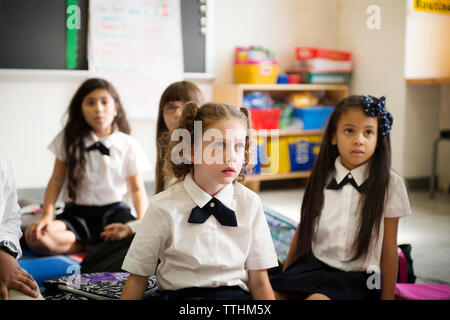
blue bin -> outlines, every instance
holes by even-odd
[[[312,169],[314,162],[317,157],[319,151],[320,145],[320,137],[310,136],[312,137],[301,137],[289,138],[289,146],[290,168],[291,171],[308,171]]]
[[[328,122],[328,119],[331,113],[333,112],[334,108],[333,106],[327,107],[321,106],[317,107],[293,108],[292,117],[300,118],[303,121],[305,130],[321,129],[325,129]]]

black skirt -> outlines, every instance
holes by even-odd
[[[283,272],[269,278],[274,291],[293,293],[297,296],[305,298],[310,294],[319,293],[323,294],[333,300],[380,300],[381,289],[369,289],[367,282],[368,278],[374,273],[358,272],[346,272],[329,266],[316,258],[312,254],[303,256],[299,258]]]
[[[85,206],[73,204],[66,204],[63,213],[57,215],[55,219],[61,220],[66,224],[68,229],[74,232],[77,240],[86,244],[97,244],[103,240],[100,235],[106,225],[113,223],[124,223],[136,219],[131,213],[130,208],[123,202],[117,202],[104,206]]]
[[[249,293],[238,286],[223,286],[215,288],[193,287],[173,291],[171,290],[162,290],[158,291],[161,300],[228,300],[251,300],[251,297]]]

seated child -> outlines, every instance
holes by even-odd
[[[122,269],[131,272],[122,293],[121,299],[142,299],[148,277],[155,274],[159,283],[162,298],[167,300],[200,299],[275,299],[267,274],[267,269],[278,265],[276,254],[261,202],[257,195],[235,180],[242,177],[242,168],[249,163],[248,110],[224,104],[209,103],[199,107],[193,102],[185,106],[177,129],[172,132],[171,143],[165,163],[168,169],[179,181],[170,188],[154,196],[151,200],[147,212],[126,256]],[[176,136],[183,138],[182,142],[173,141]]]

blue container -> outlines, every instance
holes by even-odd
[[[333,106],[327,107],[318,106],[320,107],[293,108],[292,117],[300,118],[303,121],[305,130],[318,129],[325,129],[328,122],[328,119],[331,113],[333,112],[334,108]]]
[[[317,158],[320,146],[320,138],[316,137],[311,137],[307,138],[289,138],[289,153],[290,167],[291,171],[307,171],[312,169],[314,162]]]
[[[288,75],[286,74],[280,74],[282,75],[278,75],[277,79],[277,83],[280,84],[287,84],[288,82]]]

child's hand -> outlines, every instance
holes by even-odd
[[[36,298],[39,296],[39,292],[38,287],[32,276],[25,270],[20,267],[15,258],[10,255],[2,250],[0,250],[0,300],[8,300],[8,290],[13,289],[17,290],[32,297]]]
[[[25,236],[26,240],[31,241],[37,240],[41,238],[41,236],[45,234],[47,232],[48,228],[51,223],[53,219],[48,217],[44,217],[32,223],[25,231]]]
[[[105,226],[104,230],[101,234],[101,237],[103,237],[105,241],[117,241],[122,239],[132,234],[133,233],[131,229],[127,224],[117,223],[113,223],[106,226]]]

